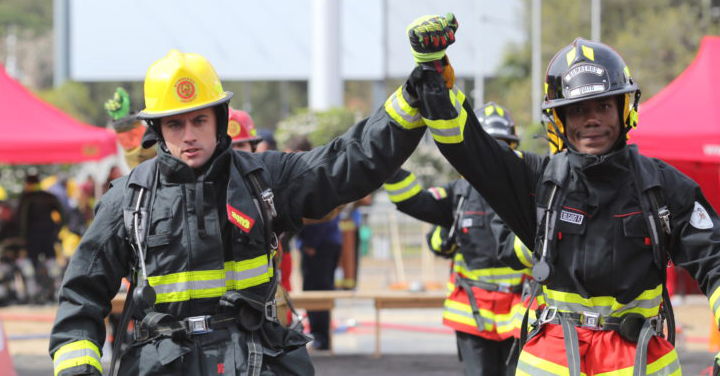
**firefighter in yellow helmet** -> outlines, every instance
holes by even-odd
[[[149,68],[145,81],[145,108],[136,116],[148,123],[142,146],[158,145],[158,156],[138,165],[129,176],[116,180],[98,204],[95,220],[84,236],[66,272],[49,347],[57,376],[102,373],[101,352],[105,338],[104,318],[124,276],[130,275],[131,286],[119,332],[123,334],[128,320],[134,320],[135,332],[119,363],[119,375],[191,375],[214,374],[312,375],[314,371],[305,347],[310,338],[278,323],[274,299],[277,276],[272,256],[277,246],[276,233],[298,230],[304,217],[318,219],[338,206],[364,196],[381,185],[410,155],[425,132],[412,97],[402,86],[388,99],[387,104],[328,144],[304,153],[244,153],[231,150],[228,129],[228,105],[233,93],[225,91],[213,67],[202,55],[172,51]]]
[[[521,157],[507,147],[497,144],[489,134],[481,129],[460,89],[441,95],[429,89],[438,85],[442,78],[430,68],[426,76],[409,79],[409,84],[418,94],[421,114],[441,152],[484,198],[525,244],[533,244],[533,278],[544,285],[537,299],[542,308],[519,357],[517,374],[681,374],[681,367],[673,345],[675,333],[672,310],[665,285],[668,259],[691,272],[708,298],[717,322],[720,318],[720,220],[697,184],[664,162],[640,155],[635,145],[626,145],[627,134],[636,126],[639,89],[621,55],[605,44],[578,38],[555,54],[546,71],[544,111],[548,113],[553,153],[547,157],[525,152]],[[444,56],[446,46],[423,42],[456,21],[452,15],[445,17],[431,17],[409,27],[409,36],[415,52],[431,65]],[[525,264],[516,258],[507,263]]]
[[[514,270],[500,260],[500,253],[506,248],[521,255],[525,259],[531,259],[531,253],[497,217],[494,211],[473,187],[463,178],[452,181],[448,184],[423,190],[415,175],[402,169],[387,181],[384,187],[397,209],[418,219],[437,225],[429,235],[430,250],[437,254],[453,260],[452,273],[448,282],[448,293],[443,314],[443,324],[455,330],[459,355],[465,369],[465,375],[514,375],[518,353],[514,342],[520,333],[520,326],[525,310],[521,297],[523,285],[530,273],[529,268]],[[497,140],[508,145],[513,149],[520,143],[510,111],[490,101],[475,112],[483,128]]]

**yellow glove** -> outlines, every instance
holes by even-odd
[[[455,33],[459,25],[453,13],[448,13],[445,17],[430,15],[421,17],[415,20],[408,26],[406,30],[411,44],[413,57],[418,64],[441,60],[445,55],[445,51],[448,46],[455,42]]]

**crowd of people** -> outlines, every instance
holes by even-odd
[[[26,175],[23,190],[18,197],[11,198],[4,189],[0,199],[0,306],[15,304],[55,304],[64,269],[68,260],[86,229],[92,221],[94,202],[94,184],[91,179],[82,184],[76,184],[73,180],[59,179],[53,175],[41,180],[36,173],[31,172]]]

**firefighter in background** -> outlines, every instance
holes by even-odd
[[[298,230],[304,218],[320,218],[340,205],[360,198],[380,186],[408,158],[423,136],[425,126],[418,120],[411,94],[400,87],[381,108],[327,144],[304,153],[265,152],[256,154],[232,151],[228,134],[228,105],[233,93],[225,92],[214,68],[200,55],[174,50],[149,68],[145,81],[145,109],[137,116],[150,124],[143,138],[143,148],[157,143],[158,156],[140,164],[126,177],[116,180],[98,204],[95,220],[84,236],[68,268],[60,294],[60,303],[50,339],[50,353],[54,360],[55,375],[102,374],[101,351],[105,337],[104,321],[123,276],[131,276],[133,285],[125,303],[135,307],[125,317],[135,319],[135,338],[120,359],[120,375],[184,375],[215,374],[312,375],[314,371],[306,349],[307,337],[277,323],[274,299],[276,280],[272,258],[277,243],[276,232]]]
[[[543,284],[538,300],[542,307],[536,325],[519,356],[517,374],[589,374],[681,374],[681,367],[673,344],[675,331],[671,306],[665,283],[668,258],[694,275],[715,313],[716,323],[720,317],[720,218],[704,196],[698,184],[664,162],[640,155],[636,146],[626,144],[628,133],[638,125],[637,108],[641,92],[621,56],[607,45],[579,38],[561,49],[548,64],[543,108],[548,117],[547,134],[553,154],[546,156],[525,153],[521,156],[496,142],[477,125],[478,121],[460,89],[439,93],[443,80],[434,68],[447,63],[443,44],[426,43],[436,35],[454,34],[458,22],[451,13],[447,18],[432,16],[417,20],[407,29],[417,62],[424,66],[425,76],[414,76],[408,81],[421,102],[420,111],[441,152],[486,200],[525,244],[533,244],[534,255],[529,261],[510,254],[502,259],[517,268],[532,266],[534,279]],[[667,336],[662,328],[667,323]]]
[[[56,245],[59,250],[59,240],[58,235],[65,222],[64,211],[62,205],[55,195],[41,189],[39,176],[31,174],[26,176],[24,190],[19,199],[17,214],[19,219],[20,237],[24,240],[25,248],[34,268],[35,287],[30,281],[33,277],[27,277],[28,301],[38,303],[54,302],[62,277],[62,271],[58,261]]]
[[[453,269],[448,284],[448,293],[443,314],[443,324],[455,329],[460,360],[465,364],[465,375],[514,375],[518,352],[512,351],[514,339],[520,335],[519,329],[525,309],[521,297],[524,279],[529,275],[529,269],[515,271],[499,260],[499,251],[502,245],[497,241],[503,229],[494,229],[491,223],[496,214],[475,189],[464,179],[455,180],[444,186],[422,190],[419,182],[411,172],[401,170],[385,183],[385,188],[398,210],[420,220],[437,225],[429,237],[430,248],[437,254],[453,259]],[[515,149],[519,143],[512,115],[504,108],[491,102],[476,111],[482,127],[497,140]],[[514,236],[511,240],[518,250],[529,258],[531,252],[520,242],[514,242]]]
[[[228,134],[231,138],[231,144],[233,149],[240,150],[253,153],[257,151],[257,146],[262,140],[262,138],[258,136],[253,119],[250,116],[247,112],[240,110],[229,108],[229,113]]]

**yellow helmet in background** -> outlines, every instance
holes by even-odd
[[[4,201],[7,200],[7,193],[5,189],[1,186],[0,187],[0,201]]]
[[[229,102],[232,97],[233,93],[224,91],[219,78],[214,68],[203,56],[192,53],[183,53],[177,50],[171,50],[165,57],[152,64],[148,70],[144,83],[145,109],[138,113],[137,118],[148,120],[189,112]]]

